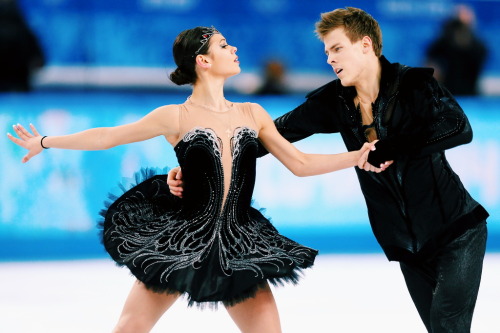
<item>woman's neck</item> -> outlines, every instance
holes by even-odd
[[[223,90],[224,86],[224,82],[218,83],[213,82],[213,81],[209,84],[203,81],[199,81],[194,85],[190,100],[194,103],[199,105],[203,105],[212,109],[226,109],[227,107],[226,101]]]

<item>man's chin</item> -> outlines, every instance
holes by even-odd
[[[340,81],[342,86],[347,87],[353,86],[353,83],[348,81],[349,80],[343,79],[341,79],[339,78]]]

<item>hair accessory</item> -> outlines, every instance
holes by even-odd
[[[213,26],[209,27],[211,28],[205,28],[202,30],[202,34],[200,40],[201,45],[198,49],[198,50],[193,54],[198,55],[200,51],[203,47],[209,40],[214,34],[220,34],[220,32]]]

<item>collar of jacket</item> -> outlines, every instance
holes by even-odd
[[[398,74],[401,67],[408,67],[397,63],[391,63],[382,55],[379,59],[382,69],[380,85],[379,97],[382,95],[387,95],[388,92],[396,90],[399,85],[399,76]],[[342,86],[340,80],[336,79],[339,96],[345,99],[346,101],[353,100],[356,95],[356,91],[353,86],[347,87]]]
[[[387,106],[387,102],[391,97],[398,90],[400,82],[401,74],[406,71],[401,69],[409,68],[409,67],[395,63],[390,63],[383,55],[379,58],[382,69],[381,72],[381,77],[379,93],[376,100],[375,99],[373,109],[374,121],[380,125],[381,117],[377,117],[383,107]],[[345,106],[344,119],[348,123],[353,127],[358,128],[361,121],[360,116],[355,108],[353,101],[356,95],[356,89],[352,86],[346,87],[342,86],[341,81],[338,79],[333,81],[336,87],[336,94]],[[364,141],[363,137],[359,137],[359,139]],[[376,127],[380,129],[380,126]]]

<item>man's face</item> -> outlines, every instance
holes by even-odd
[[[362,40],[352,43],[346,35],[343,28],[338,28],[331,31],[325,36],[323,40],[327,57],[327,63],[332,66],[334,72],[340,80],[343,86],[354,86],[359,80],[365,64],[365,53],[363,47]]]

